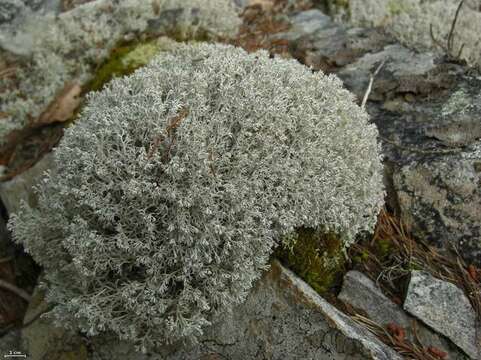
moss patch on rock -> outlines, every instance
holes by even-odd
[[[161,38],[152,39],[141,42],[132,42],[120,45],[112,50],[110,57],[98,68],[90,82],[84,87],[84,92],[95,91],[100,90],[108,82],[114,78],[131,74],[137,69],[147,64],[156,55],[163,51],[171,50],[177,42],[166,37],[159,37]]]
[[[324,294],[337,286],[342,279],[346,259],[344,242],[339,236],[331,232],[324,232],[317,230],[306,228],[300,228],[292,238],[285,241],[277,250],[275,255],[282,263],[293,271],[311,286],[315,290],[320,294]]]

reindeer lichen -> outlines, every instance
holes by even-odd
[[[228,45],[180,44],[171,51],[161,54],[129,76],[113,79],[99,92],[90,93],[78,120],[68,129],[54,154],[56,167],[38,187],[38,208],[23,207],[8,223],[15,237],[44,268],[48,302],[55,304],[52,314],[64,326],[71,325],[89,334],[107,331],[135,343],[144,349],[176,340],[198,338],[214,316],[227,312],[245,299],[253,283],[267,266],[268,260],[277,243],[297,229],[320,229],[340,236],[326,238],[329,249],[318,258],[337,265],[337,249],[348,246],[358,232],[372,229],[383,202],[382,168],[376,128],[336,76],[313,72],[294,60],[271,59],[266,52],[249,53]],[[313,284],[321,289],[330,285],[315,279]]]

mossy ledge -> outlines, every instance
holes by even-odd
[[[282,263],[293,271],[311,286],[317,292],[322,295],[334,289],[340,282],[344,273],[346,260],[344,240],[334,232],[325,232],[318,230],[307,228],[299,228],[292,240],[288,240],[276,250],[275,255]]]
[[[141,41],[131,41],[126,43],[120,44],[113,49],[108,59],[101,64],[94,73],[96,73],[92,78],[84,87],[83,92],[97,91],[101,90],[104,85],[115,77],[125,76],[130,74],[139,68],[146,65],[153,57],[163,51],[170,51],[177,43],[176,41],[166,37],[158,37],[160,38],[149,39]]]

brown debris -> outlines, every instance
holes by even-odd
[[[440,359],[444,359],[446,358],[448,354],[445,352],[436,348],[431,346],[432,347],[428,347],[428,349],[427,349],[429,353]]]
[[[402,342],[405,340],[406,334],[404,328],[394,323],[390,323],[387,325],[387,329],[389,332],[397,341]]]
[[[39,119],[34,120],[34,125],[36,126],[48,124],[56,122],[64,122],[72,118],[75,111],[80,104],[81,100],[79,96],[81,93],[81,86],[76,82],[72,82],[65,85],[64,87],[56,98],[38,118]]]
[[[273,54],[280,54],[287,57],[289,53],[288,48],[288,41],[281,39],[270,39],[271,35],[285,31],[291,26],[284,21],[278,19],[276,15],[284,11],[287,4],[285,1],[275,0],[253,0],[244,10],[242,15],[243,23],[237,37],[233,43],[234,45],[242,47],[249,52],[253,52],[263,48]]]

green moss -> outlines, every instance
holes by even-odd
[[[398,15],[409,11],[409,7],[404,2],[396,0],[391,0],[387,5],[388,10],[389,14],[394,15]]]
[[[388,239],[379,239],[376,243],[377,257],[381,259],[382,259],[388,256],[391,252],[393,248],[393,246],[392,242]]]
[[[283,264],[292,270],[311,286],[315,290],[320,294],[324,294],[333,288],[342,277],[345,260],[344,243],[340,237],[332,233],[325,233],[311,229],[302,228],[298,230],[294,237],[278,248],[275,255],[280,259]]]
[[[85,87],[85,92],[100,90],[105,84],[114,78],[131,74],[137,69],[145,65],[156,55],[162,51],[167,51],[173,48],[176,42],[165,37],[161,37],[143,42],[138,42],[121,45],[113,49],[110,56],[97,70],[93,78]]]
[[[366,262],[368,259],[369,261],[370,254],[368,250],[366,249],[362,249],[362,251],[357,255],[353,257],[352,256],[352,261],[359,264]]]

